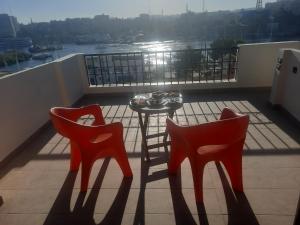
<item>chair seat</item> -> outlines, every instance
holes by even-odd
[[[225,145],[207,145],[199,147],[197,150],[198,155],[205,156],[203,155],[208,156],[215,156],[221,153],[226,149],[228,148],[228,145],[224,144]]]
[[[102,133],[104,134],[100,134],[95,137],[90,141],[93,143],[98,143],[103,142],[107,140],[112,137],[112,133]]]

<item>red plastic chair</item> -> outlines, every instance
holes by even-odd
[[[50,116],[55,128],[61,135],[70,139],[71,149],[70,171],[78,171],[81,162],[82,163],[81,190],[83,192],[87,191],[88,183],[91,170],[93,164],[97,159],[105,157],[112,157],[116,159],[125,177],[132,177],[132,172],[128,160],[123,140],[123,126],[120,122],[108,124],[106,125],[99,105],[89,105],[89,106],[78,108],[69,108],[55,107],[50,109]],[[94,121],[92,125],[78,124],[78,119],[85,115],[93,115]]]
[[[183,160],[188,157],[191,167],[193,176],[195,196],[197,202],[203,202],[203,174],[206,163],[210,161],[221,161],[224,165],[230,177],[233,188],[238,191],[243,191],[242,170],[242,152],[249,120],[248,115],[242,115],[235,112],[228,108],[224,108],[221,115],[220,120],[208,123],[192,126],[180,126],[174,123],[171,119],[167,119],[167,128],[171,138],[171,146],[170,157],[168,167],[169,174],[175,174]]]

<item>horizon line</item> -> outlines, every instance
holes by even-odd
[[[107,14],[103,13],[101,14],[97,14],[93,16],[89,17],[69,17],[58,19],[50,19],[46,21],[32,21],[32,18],[29,18],[29,22],[20,22],[18,21],[19,24],[27,25],[33,23],[48,23],[52,21],[64,21],[68,19],[92,19],[96,17],[97,16],[102,16],[100,15],[107,16],[108,16],[113,19],[134,19],[140,17],[141,15],[158,16],[163,17],[174,16],[178,16],[189,13],[201,14],[204,13],[224,12],[233,12],[245,10],[256,10],[256,7],[253,7],[249,8],[244,8],[228,10],[222,10],[208,11],[200,12],[189,10],[187,11],[189,12],[185,12],[174,14],[151,14],[143,12],[140,13],[136,16],[120,17]],[[0,14],[7,14],[8,16],[12,16],[18,19],[18,17],[9,13],[4,12],[0,12]],[[265,9],[265,8],[266,7],[262,8]]]

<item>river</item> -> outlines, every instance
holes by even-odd
[[[129,52],[152,51],[165,51],[185,49],[189,46],[193,48],[203,48],[206,43],[198,41],[193,41],[187,42],[170,40],[168,41],[163,41],[141,42],[129,44],[100,44],[85,45],[67,44],[63,45],[63,49],[54,51],[48,53],[52,55],[53,57],[46,60],[37,60],[31,59],[27,61],[22,62],[17,65],[8,66],[0,69],[0,71],[5,71],[11,73],[34,67],[60,58],[70,54],[79,53],[89,54],[100,53],[116,53]]]

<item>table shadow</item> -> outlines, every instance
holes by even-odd
[[[140,190],[138,198],[137,206],[134,219],[134,223],[133,224],[137,225],[141,225],[145,224],[145,196],[146,184],[149,182],[154,182],[152,181],[163,179],[168,177],[168,173],[167,170],[162,170],[153,172],[150,176],[149,171],[150,167],[166,163],[168,159],[168,158],[165,153],[161,155],[163,156],[155,158],[151,158],[151,161],[145,161],[143,156],[142,154],[141,161],[141,169],[140,186]]]

